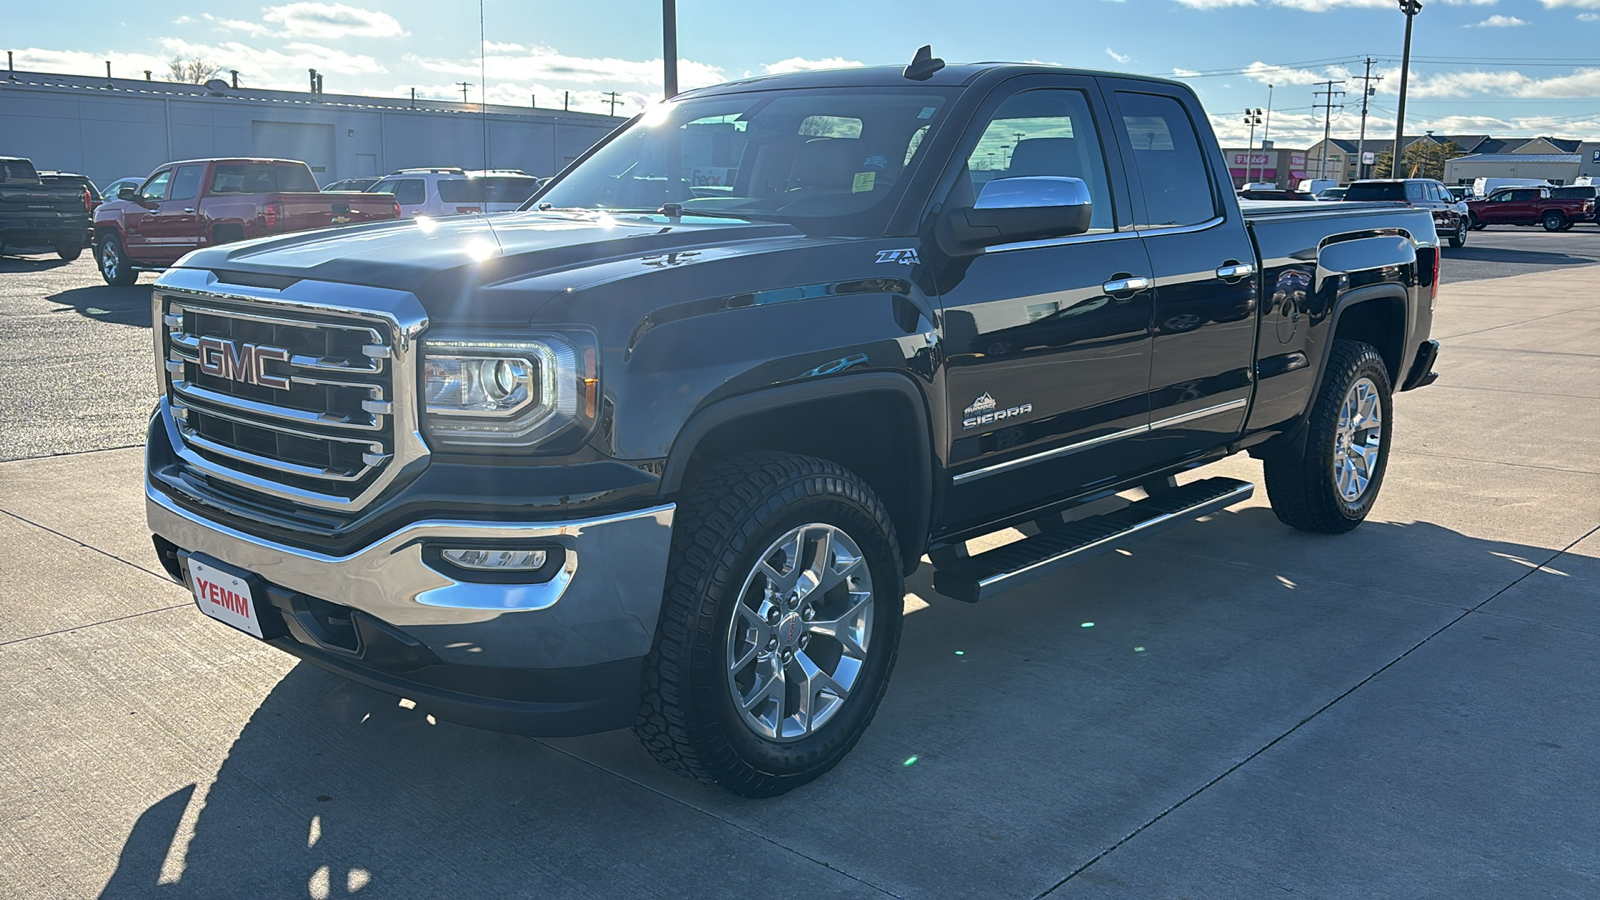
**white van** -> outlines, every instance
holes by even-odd
[[[1478,177],[1473,183],[1473,194],[1477,197],[1487,197],[1496,190],[1507,187],[1554,187],[1550,183],[1542,179],[1503,177]]]
[[[1325,189],[1339,186],[1339,182],[1334,179],[1304,179],[1300,181],[1297,189],[1302,192],[1308,193],[1314,196],[1321,193]]]
[[[516,209],[539,188],[538,179],[517,170],[482,170],[470,171],[452,167],[401,169],[377,182],[367,192],[393,194],[406,219],[421,215],[433,217],[508,211]]]

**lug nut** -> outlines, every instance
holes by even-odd
[[[792,661],[793,657],[793,652],[789,650],[785,650],[782,655],[782,658],[785,663]]]
[[[803,620],[809,622],[815,620],[816,612],[813,607],[808,607],[803,611],[802,616]]]
[[[798,641],[798,645],[800,649],[806,649],[809,643],[809,635],[801,635]]]
[[[767,645],[767,649],[770,651],[776,649],[778,645],[778,640],[775,638],[773,638],[768,641]]]
[[[775,604],[768,612],[766,619],[768,624],[775,625],[779,622],[780,612]]]

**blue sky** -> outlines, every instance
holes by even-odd
[[[1272,83],[1272,135],[1280,146],[1305,146],[1322,135],[1322,115],[1313,111],[1313,81],[1346,77],[1345,110],[1334,112],[1334,136],[1353,136],[1358,126],[1363,57],[1378,59],[1368,134],[1392,134],[1404,18],[1391,0],[925,0],[679,0],[680,83],[690,87],[752,74],[821,66],[904,63],[922,42],[950,61],[1012,59],[1177,77],[1197,87],[1225,144],[1243,145],[1242,111],[1267,105]],[[326,90],[403,97],[414,87],[427,98],[460,99],[455,82],[468,81],[474,102],[486,80],[488,100],[552,106],[563,91],[572,91],[573,108],[602,111],[602,92],[618,91],[628,112],[660,95],[660,4],[651,0],[590,0],[534,3],[485,0],[488,78],[480,77],[478,6],[424,1],[230,5],[228,14],[198,12],[196,4],[151,0],[139,3],[75,3],[71,16],[48,4],[9,3],[3,44],[16,52],[17,68],[86,74],[102,73],[109,58],[116,74],[135,78],[177,56],[200,57],[239,71],[246,86],[301,89],[312,65],[324,73]],[[1426,0],[1416,26],[1407,131],[1600,138],[1600,0]]]

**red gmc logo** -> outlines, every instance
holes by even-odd
[[[200,371],[208,375],[286,391],[290,385],[289,378],[270,374],[266,370],[266,363],[270,361],[288,362],[290,355],[285,349],[202,336],[198,342]]]

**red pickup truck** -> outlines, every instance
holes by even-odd
[[[1475,231],[1492,224],[1539,225],[1551,232],[1568,230],[1576,223],[1595,220],[1595,200],[1589,199],[1552,197],[1550,188],[1526,187],[1507,187],[1493,192],[1486,199],[1467,201],[1471,226]]]
[[[307,164],[294,160],[232,158],[172,162],[159,168],[138,188],[126,188],[96,209],[93,222],[96,259],[104,280],[111,285],[131,285],[141,270],[166,268],[192,250],[246,239],[350,223],[400,218],[400,208],[391,195],[320,191]]]

